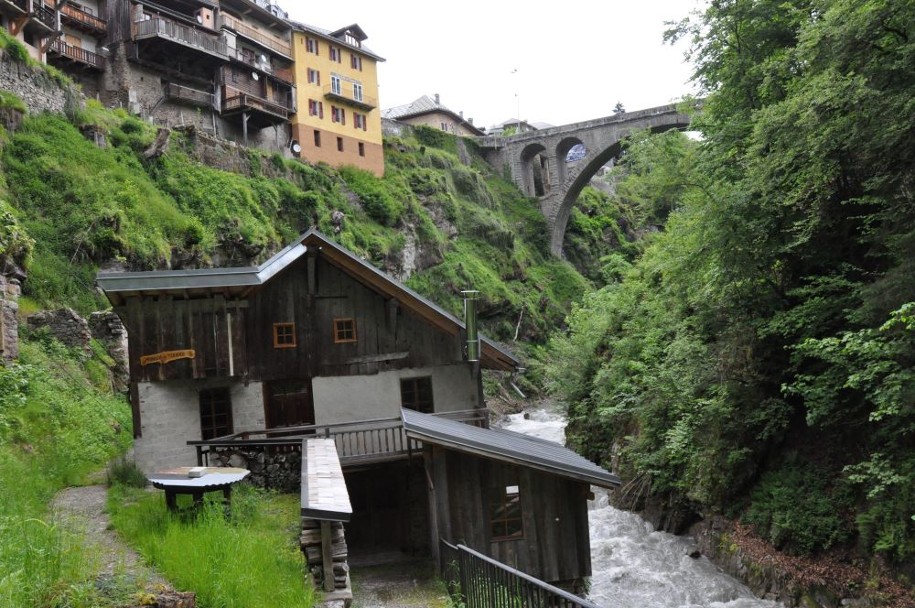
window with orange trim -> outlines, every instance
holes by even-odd
[[[357,341],[356,326],[355,319],[351,318],[336,318],[334,321],[334,343],[352,343]]]
[[[273,344],[274,348],[294,348],[296,345],[296,340],[295,323],[273,323]]]

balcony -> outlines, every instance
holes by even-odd
[[[220,452],[259,452],[266,453],[301,452],[302,439],[316,437],[332,438],[335,442],[343,469],[361,465],[406,459],[413,453],[420,451],[420,443],[406,437],[401,417],[387,419],[370,420],[324,425],[315,425],[246,431],[207,441],[187,441],[188,446],[196,446],[198,465],[202,466],[217,461]],[[436,414],[436,416],[457,420],[475,426],[488,428],[488,415],[486,410],[476,409]]]
[[[211,108],[216,107],[214,94],[173,83],[168,83],[164,90],[165,97],[170,100],[198,107]]]
[[[62,20],[65,23],[75,28],[97,36],[107,33],[107,21],[92,14],[69,3],[65,3],[60,9]]]
[[[222,107],[222,114],[227,116],[247,112],[253,112],[255,120],[254,126],[260,127],[288,120],[289,110],[286,106],[273,102],[253,94],[239,92],[226,86]]]
[[[291,68],[283,68],[261,63],[243,53],[236,50],[235,58],[239,61],[255,69],[266,73],[288,84],[292,84],[294,79],[294,74]]]
[[[332,84],[324,86],[323,93],[325,98],[343,102],[351,106],[367,111],[375,109],[378,105],[377,99],[364,94],[358,99],[352,91],[347,94],[345,85],[337,86]]]
[[[40,3],[36,0],[33,0],[32,12],[30,13],[31,19],[27,25],[33,29],[38,30],[46,34],[50,34],[58,31],[58,27],[56,15],[56,11]]]
[[[146,20],[134,22],[132,28],[133,39],[137,41],[156,39],[167,41],[227,61],[229,57],[227,47],[224,40],[217,36],[160,16],[155,16]]]
[[[58,55],[66,59],[103,72],[105,68],[105,59],[101,56],[95,53],[81,48],[77,46],[70,45],[60,39],[56,39],[51,45],[49,51]]]
[[[220,26],[233,31],[251,41],[259,44],[270,50],[282,55],[287,59],[291,58],[292,50],[290,42],[260,31],[229,15],[222,15],[220,19]]]
[[[30,0],[0,0],[0,5],[5,9],[12,9],[13,14],[22,15],[29,13],[28,2]]]

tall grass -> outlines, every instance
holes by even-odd
[[[269,494],[239,485],[233,496],[230,516],[226,518],[221,502],[206,502],[198,513],[169,513],[161,495],[116,485],[109,494],[109,507],[114,525],[118,532],[178,588],[196,591],[199,606],[209,608],[310,608],[314,603],[312,583],[304,577],[304,561],[297,543],[299,526],[298,496]]]
[[[61,607],[76,608],[113,605],[92,587],[98,565],[81,532],[55,521],[51,516],[49,504],[55,492],[63,486],[78,483],[91,471],[101,467],[110,457],[125,450],[131,436],[129,410],[124,400],[98,391],[87,379],[85,372],[86,358],[46,338],[21,343],[20,362],[6,367],[0,366],[0,606],[7,608]]]

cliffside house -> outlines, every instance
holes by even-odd
[[[0,25],[25,44],[31,56],[59,68],[80,84],[85,94],[111,107],[123,107],[134,114],[168,128],[189,127],[229,140],[337,167],[351,164],[383,176],[384,167],[376,65],[385,60],[364,46],[367,36],[357,23],[332,31],[290,21],[280,5],[263,0],[0,0]]]
[[[293,23],[293,48],[298,111],[291,119],[293,153],[313,163],[325,162],[333,166],[354,165],[381,177],[384,172],[381,119],[378,96],[377,64],[385,60],[364,46],[367,35],[357,23],[332,32],[302,23]]]
[[[410,103],[382,110],[382,117],[407,124],[429,126],[459,136],[469,137],[484,135],[483,131],[473,125],[472,119],[465,119],[462,112],[455,112],[441,104],[439,95],[435,94],[434,99],[424,95]]]
[[[545,581],[575,583],[591,573],[586,500],[590,483],[611,488],[619,479],[560,445],[488,427],[480,368],[513,372],[519,362],[508,351],[486,338],[475,338],[472,300],[466,324],[312,229],[258,267],[100,274],[97,281],[128,329],[136,461],[144,471],[198,463],[229,454],[232,462],[253,468],[264,461],[278,470],[307,436],[335,439],[353,512],[345,531],[350,553],[392,551],[438,556],[439,540],[464,544]]]

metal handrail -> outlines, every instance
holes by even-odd
[[[41,22],[52,30],[57,30],[56,15],[55,11],[41,4],[34,4],[33,6],[32,17]]]
[[[442,561],[442,575],[449,583],[449,594],[458,595],[466,608],[541,608],[547,606],[561,608],[601,608],[595,604],[500,562],[461,544],[453,545],[440,538]]]

